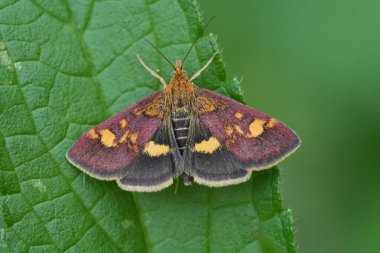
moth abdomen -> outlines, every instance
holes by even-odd
[[[186,148],[188,137],[190,121],[190,111],[185,108],[182,107],[177,110],[172,111],[172,121],[174,133],[177,145],[182,156],[184,154],[183,153]]]

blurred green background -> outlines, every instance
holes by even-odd
[[[219,15],[210,25],[207,30],[218,35],[229,78],[241,77],[247,103],[285,122],[299,134],[303,142],[301,148],[281,165],[281,177],[284,200],[284,207],[292,208],[296,222],[296,237],[300,252],[380,252],[380,54],[380,0],[352,1],[332,0],[313,1],[309,0],[297,1],[262,0],[242,1],[199,0],[206,21],[214,15]]]

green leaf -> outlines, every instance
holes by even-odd
[[[145,70],[134,57],[138,52],[152,68],[159,69],[162,76],[170,78],[171,68],[142,38],[147,38],[160,48],[172,61],[182,57],[193,41],[202,32],[203,23],[196,1],[177,0],[148,1],[138,0],[112,1],[6,0],[0,3],[0,167],[0,251],[11,252],[234,252],[295,252],[293,224],[291,212],[282,209],[278,187],[278,169],[255,173],[249,182],[235,186],[213,189],[196,185],[189,187],[180,186],[178,194],[173,194],[173,187],[157,193],[129,193],[118,188],[115,182],[104,182],[86,176],[67,162],[64,155],[67,150],[85,131],[161,87],[160,83]],[[237,81],[227,81],[222,59],[219,55],[209,68],[196,80],[198,84],[242,101],[242,92]],[[193,73],[202,67],[218,47],[214,35],[201,37],[185,65],[188,73]]]

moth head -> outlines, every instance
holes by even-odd
[[[177,60],[175,66],[174,71],[172,73],[172,77],[178,79],[180,79],[186,76],[186,72],[183,68],[183,65],[181,61],[179,60]]]

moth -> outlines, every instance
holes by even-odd
[[[169,84],[160,76],[146,65],[138,54],[138,59],[144,67],[164,85],[162,89],[146,97],[115,116],[92,128],[79,139],[66,154],[68,161],[79,169],[93,177],[104,180],[116,180],[119,187],[128,191],[149,192],[161,190],[173,184],[175,178],[182,178],[186,186],[193,182],[212,187],[218,187],[236,184],[249,180],[252,172],[271,168],[293,152],[300,146],[300,140],[296,133],[276,119],[238,102],[209,90],[196,86],[193,82],[212,61],[218,53],[214,53],[210,60],[189,79],[183,68],[184,59],[173,64],[164,56],[172,66],[174,70]]]

